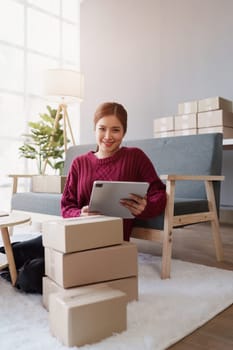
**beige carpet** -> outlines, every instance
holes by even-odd
[[[139,286],[140,300],[129,304],[127,309],[128,321],[128,329],[124,333],[113,336],[93,345],[86,345],[81,349],[100,350],[156,350],[165,349],[212,318],[221,311],[233,303],[233,272],[175,260],[172,263],[172,278],[168,280],[160,280],[160,259],[146,254],[139,254]],[[41,304],[41,296],[25,295],[16,291],[4,280],[0,279],[0,339],[1,349],[8,350],[16,349],[21,350],[51,350],[68,349],[58,342],[55,338],[50,335],[47,317],[47,313]]]

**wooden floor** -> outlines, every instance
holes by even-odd
[[[218,262],[216,261],[211,232],[209,224],[199,224],[187,227],[183,229],[178,229],[174,230],[173,241],[173,257],[182,260],[230,270],[233,270],[233,225],[221,224],[221,234],[224,250],[224,262]],[[203,326],[185,338],[169,348],[169,350],[228,350],[233,349],[233,305],[232,305]],[[139,251],[156,255],[161,255],[161,247],[156,243],[135,240],[137,243]]]

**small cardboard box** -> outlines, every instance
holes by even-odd
[[[61,341],[65,346],[80,346],[97,342],[105,338],[112,336],[113,334],[123,332],[127,327],[126,295],[122,292],[108,287],[104,287],[100,288],[94,288],[88,293],[76,296],[75,295],[65,296],[59,293],[50,294],[50,303],[49,322],[51,333]]]
[[[125,278],[123,277],[137,276],[138,272],[137,265],[137,248],[135,244],[128,242],[124,242],[123,244],[102,248],[95,249],[72,253],[65,254],[50,248],[45,248],[45,274],[61,286],[65,288],[84,285],[118,279]]]
[[[35,175],[33,176],[32,177],[32,192],[52,193],[63,193],[64,188],[66,180],[66,176],[50,175]]]
[[[153,124],[154,128],[153,126],[154,133],[159,132],[165,132],[174,130],[174,117],[172,116],[168,116],[170,117],[165,117],[154,119]]]
[[[160,138],[167,137],[171,137],[175,136],[174,131],[174,130],[172,131],[158,132],[154,132],[154,138]]]
[[[75,294],[77,295],[81,293],[88,292],[94,288],[92,287],[97,287],[108,286],[114,289],[117,289],[125,293],[127,298],[127,302],[138,300],[138,280],[137,276],[128,277],[124,278],[101,283],[84,286],[65,289],[60,286],[48,277],[43,277],[43,306],[49,311],[49,297],[51,293],[57,293],[57,292],[61,293],[61,292],[65,295]]]
[[[197,129],[192,129],[176,130],[175,132],[175,136],[183,136],[192,135],[196,135],[198,133],[198,129],[196,128]]]
[[[192,114],[187,114],[179,115],[175,116],[174,120],[175,122],[175,131],[179,130],[192,129],[196,129],[197,127],[197,114],[195,113],[190,113]]]
[[[232,101],[230,100],[225,99],[221,97],[211,97],[213,98],[209,98],[203,99],[198,101],[198,112],[202,112],[214,110],[221,109],[225,111],[232,112]]]
[[[52,248],[64,253],[68,253],[108,246],[115,245],[123,243],[123,224],[121,218],[103,216],[99,215],[94,215],[92,216],[88,216],[69,219],[61,219],[44,222],[42,225],[43,239],[43,245],[46,247]]]
[[[233,113],[231,112],[227,112],[223,110],[217,110],[213,111],[198,113],[198,128],[212,127],[221,126],[229,127],[233,127]]]
[[[198,131],[199,134],[212,133],[222,133],[224,139],[228,139],[233,138],[233,128],[220,126],[215,126],[217,127],[207,128],[199,128]]]
[[[181,115],[193,113],[197,113],[198,109],[198,103],[196,99],[195,101],[191,101],[179,103],[178,106],[178,114]]]

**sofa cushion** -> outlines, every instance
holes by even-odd
[[[174,208],[174,214],[175,216],[202,212],[208,211],[208,201],[206,200],[192,199],[187,200],[186,198],[177,198],[175,199]],[[158,217],[145,220],[137,219],[136,218],[134,226],[138,227],[151,228],[161,230],[163,229],[163,223],[164,215],[163,215],[158,216]]]
[[[11,205],[12,209],[16,210],[20,210],[32,212],[45,214],[52,215],[56,215],[60,216],[61,214],[60,202],[61,200],[61,194],[43,193],[26,192],[22,193],[18,192],[20,193],[16,193],[12,196]]]

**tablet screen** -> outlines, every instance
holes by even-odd
[[[119,217],[124,218],[134,218],[134,217],[129,210],[121,205],[120,200],[123,199],[130,198],[131,193],[144,197],[146,195],[149,184],[146,182],[133,182],[111,181],[103,181],[99,180],[94,182],[91,195],[89,206],[89,211],[94,212],[98,212],[103,215]]]

